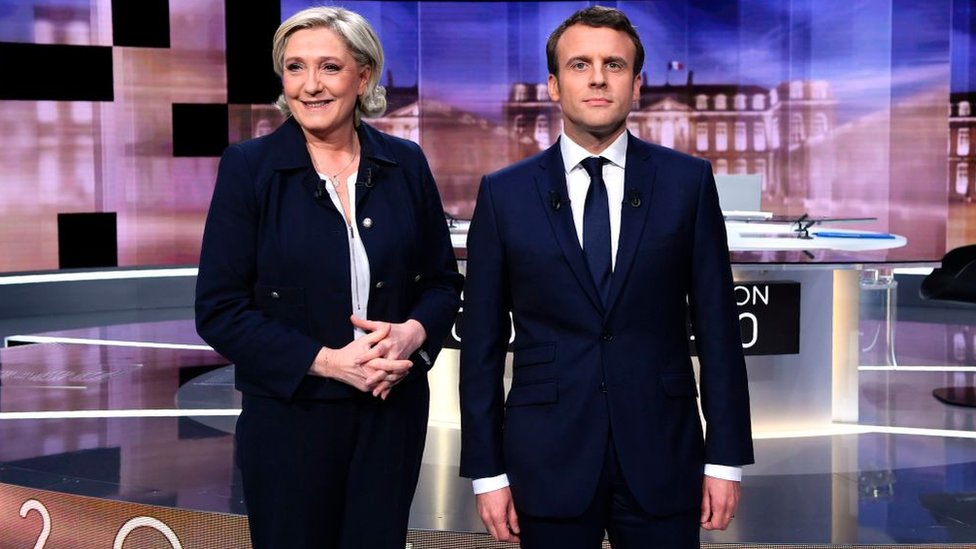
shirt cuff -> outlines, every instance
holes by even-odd
[[[727,480],[739,482],[741,481],[742,473],[742,467],[736,467],[710,464],[706,464],[704,470],[704,475],[712,477]]]
[[[475,495],[494,491],[509,486],[509,480],[506,473],[494,477],[482,478],[472,480],[472,487]],[[706,464],[704,474],[713,477],[737,482],[741,481],[742,471],[742,467],[733,467],[718,465]]]
[[[473,490],[476,495],[493,491],[509,486],[509,481],[507,474],[503,474],[493,477],[473,479],[472,484]]]

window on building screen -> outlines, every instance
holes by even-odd
[[[963,196],[967,195],[969,184],[969,175],[968,164],[965,162],[961,162],[956,166],[955,183],[955,190],[956,194]]]
[[[812,120],[812,136],[819,136],[827,134],[828,130],[828,123],[826,113],[815,113]]]
[[[727,159],[721,158],[723,159],[718,159],[715,163],[715,174],[728,174],[728,163]]]
[[[526,128],[525,115],[519,114],[515,116],[513,124],[514,130],[516,134],[521,134],[525,133]]]
[[[727,97],[723,94],[719,94],[715,96],[715,110],[727,110]]]
[[[957,155],[962,156],[968,156],[970,152],[970,128],[963,127],[958,129],[957,138]]]
[[[705,122],[700,122],[696,124],[696,150],[701,151],[708,151],[708,124]]]
[[[734,127],[734,143],[736,151],[743,151],[747,149],[747,142],[746,123],[742,121],[736,121]]]
[[[803,90],[804,86],[802,81],[791,81],[790,84],[790,99],[803,99]]]
[[[747,160],[740,158],[735,161],[735,174],[748,174],[747,164]]]
[[[60,117],[60,114],[57,107],[58,104],[52,101],[39,101],[35,103],[35,118],[40,123],[53,123],[59,121]]]
[[[766,150],[765,124],[761,121],[757,121],[753,123],[753,136],[754,150],[758,151],[762,151]]]
[[[752,110],[765,110],[765,96],[762,94],[755,94],[752,99]]]
[[[804,140],[805,135],[802,115],[798,113],[792,113],[790,121],[790,145],[796,145],[801,144]]]
[[[736,94],[734,97],[734,108],[737,110],[746,110],[746,98],[744,94]]]
[[[527,86],[524,84],[515,84],[513,92],[513,102],[522,102],[527,101],[528,97],[527,90]]]
[[[715,124],[716,146],[716,150],[720,151],[724,151],[728,150],[728,130],[726,122],[718,122]]]
[[[961,101],[958,106],[958,113],[960,117],[966,117],[971,116],[971,107],[970,102],[966,101]]]
[[[665,120],[661,126],[659,144],[669,148],[674,148],[675,128],[675,124],[673,120]]]
[[[696,110],[708,110],[707,96],[703,94],[696,96]]]
[[[539,114],[536,119],[534,135],[535,140],[541,149],[548,148],[551,144],[549,132],[549,124],[548,117],[543,114]]]
[[[550,100],[548,93],[548,88],[546,84],[536,84],[536,96],[535,100],[541,102],[545,102]]]
[[[79,101],[74,101],[70,103],[70,109],[71,121],[78,124],[90,124],[93,119],[93,105],[91,102]]]

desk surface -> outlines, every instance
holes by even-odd
[[[738,222],[732,221],[726,223],[730,251],[782,251],[831,250],[847,252],[882,250],[897,248],[907,245],[907,240],[904,236],[860,230],[853,230],[818,226],[809,230],[809,238],[799,238],[792,224],[759,222]],[[819,236],[818,232],[831,234],[833,236]]]
[[[798,238],[792,224],[783,223],[726,221],[726,226],[730,251],[796,251],[829,250],[844,252],[853,252],[883,250],[904,247],[908,240],[902,235],[890,235],[894,238],[871,238],[884,233],[875,233],[868,231],[842,229],[820,225],[810,229],[811,238]],[[451,230],[452,247],[459,250],[466,250],[467,229],[468,221],[459,221]],[[839,237],[824,237],[813,235],[819,231],[827,231],[837,234],[846,234],[863,236],[863,238]]]

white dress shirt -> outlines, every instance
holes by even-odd
[[[625,131],[598,155],[607,160],[603,165],[603,177],[606,184],[610,218],[612,268],[615,268],[620,229],[625,176],[626,156],[629,133]],[[590,177],[579,162],[594,155],[563,134],[559,142],[561,155],[563,159],[568,193],[576,231],[581,247],[583,243],[583,220],[585,199],[590,183]],[[473,479],[472,484],[475,495],[503,488],[510,484],[506,473],[493,477]],[[728,480],[741,481],[742,467],[734,467],[706,464],[704,473],[709,476]]]
[[[620,229],[622,204],[624,193],[624,179],[626,159],[627,139],[628,133],[624,132],[599,155],[606,160],[603,165],[603,178],[606,186],[609,209],[611,241],[611,269],[615,268]],[[583,224],[585,199],[590,185],[590,177],[581,164],[584,159],[595,156],[564,135],[560,138],[560,148],[564,164],[568,195],[579,242],[583,247]]]

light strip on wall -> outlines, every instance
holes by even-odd
[[[28,335],[30,336],[10,336],[6,339],[9,347],[9,342],[13,341],[17,343],[48,343],[113,346],[146,348],[167,349],[198,350],[204,350],[213,351],[212,347],[207,345],[199,344],[159,343],[153,342],[99,339],[46,336]]]
[[[909,372],[976,372],[976,366],[953,366],[933,365],[929,366],[925,365],[913,365],[905,366],[900,365],[896,366],[859,366],[858,371],[886,371]]]
[[[20,275],[0,276],[0,286],[7,285],[61,282],[112,280],[183,277],[195,277],[199,271],[196,267],[188,268],[150,269],[93,271],[87,272],[64,272]]]
[[[233,409],[154,409],[140,410],[136,409],[120,410],[93,410],[59,411],[13,412],[0,412],[0,420],[64,419],[102,419],[125,418],[154,418],[177,417],[233,417],[239,415],[241,410],[232,408]]]
[[[0,420],[67,419],[161,418],[172,417],[234,417],[240,414],[240,408],[229,409],[199,409],[97,410],[18,412],[0,412]],[[976,439],[976,431],[888,426],[844,424],[836,423],[817,429],[809,429],[790,431],[757,432],[753,434],[753,440],[770,440],[867,434],[888,434],[950,438]],[[458,430],[460,425],[447,422],[430,422],[430,426]]]
[[[888,434],[922,436],[946,438],[957,438],[976,439],[976,431],[904,427],[871,425],[833,424],[819,429],[808,429],[792,431],[782,431],[758,432],[753,434],[753,440],[769,440],[799,438],[867,434]]]

